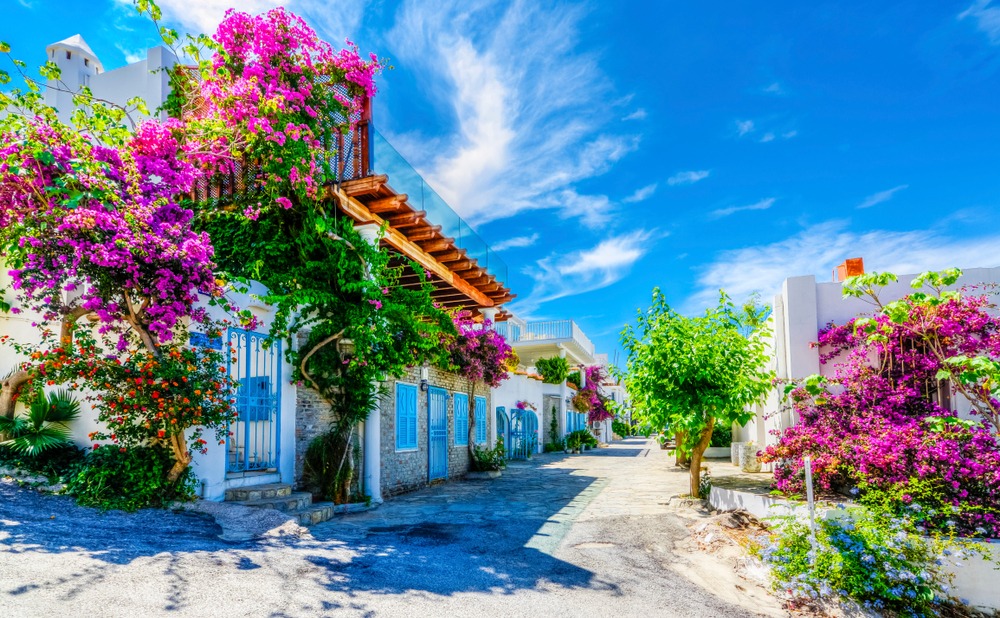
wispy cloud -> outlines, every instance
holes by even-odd
[[[755,124],[753,120],[745,120],[741,121],[739,119],[736,123],[736,128],[738,136],[742,137],[754,131],[755,129]]]
[[[900,185],[889,189],[878,192],[868,196],[856,207],[859,209],[869,208],[892,199],[897,192],[907,189],[909,185]]]
[[[632,120],[641,120],[646,119],[648,115],[647,111],[643,108],[639,108],[634,111],[623,117],[623,120],[627,121]]]
[[[761,137],[759,141],[762,143],[767,143],[775,140],[775,134],[772,132],[767,132]]]
[[[194,33],[212,33],[224,17],[226,10],[234,6],[233,0],[158,0],[157,3],[162,10],[164,19],[169,22],[178,24]],[[290,0],[241,0],[237,5],[238,10],[251,13],[258,13],[279,6],[288,5]],[[132,0],[116,0],[120,5],[132,6]]]
[[[829,281],[831,270],[847,257],[863,256],[867,270],[911,274],[957,266],[963,268],[1000,266],[995,248],[1000,242],[1000,234],[974,238],[945,236],[935,231],[916,230],[905,232],[882,230],[859,232],[849,230],[845,221],[831,221],[805,228],[798,234],[774,243],[721,252],[716,259],[701,270],[696,290],[685,304],[685,311],[699,311],[715,301],[717,290],[721,288],[735,298],[742,298],[759,289],[767,296],[778,292],[785,278],[803,275],[816,275],[819,281]]]
[[[32,9],[33,7],[33,2],[30,0],[17,0],[19,4],[23,7],[28,9]]]
[[[634,264],[650,250],[656,232],[639,230],[625,234],[606,238],[593,247],[561,255],[553,255],[540,260],[526,272],[534,279],[533,289],[526,298],[511,305],[511,310],[522,316],[528,316],[546,302],[592,291],[609,286],[626,276]]]
[[[131,64],[146,59],[146,52],[142,50],[136,50],[127,48],[119,43],[114,46],[124,55],[126,64]]]
[[[535,244],[539,238],[539,233],[534,233],[529,236],[521,236],[513,237],[492,245],[492,249],[499,251],[511,248],[522,248],[531,246]]]
[[[782,133],[782,138],[785,139],[790,139],[795,137],[799,134],[797,130],[791,130],[786,132]]]
[[[782,95],[786,93],[784,89],[780,83],[774,82],[763,88],[762,91],[767,94],[774,95]]]
[[[710,170],[696,170],[692,171],[684,171],[676,173],[667,180],[668,185],[673,186],[693,184],[707,178],[710,174]]]
[[[622,200],[625,203],[637,203],[646,200],[654,194],[657,188],[657,183],[653,183],[636,190],[634,193]],[[668,181],[669,184],[673,184]]]
[[[406,134],[390,134],[390,140],[415,163],[447,202],[474,225],[535,209],[566,210],[570,205],[588,201],[613,207],[604,195],[592,195],[578,187],[578,182],[607,173],[617,161],[638,147],[640,136],[623,132],[621,124],[613,123],[604,102],[614,99],[609,77],[601,71],[596,55],[579,49],[581,41],[578,25],[586,10],[580,6],[523,0],[498,5],[460,0],[444,0],[432,3],[408,0],[399,8],[393,29],[386,35],[397,51],[397,62],[421,73],[422,83],[433,84],[435,100],[457,121],[453,129],[443,134],[425,135],[429,128]],[[590,226],[602,217],[591,215],[579,220]],[[440,153],[429,161],[427,152]]]
[[[731,215],[738,212],[747,211],[767,210],[772,207],[777,199],[772,197],[763,199],[749,205],[737,206],[733,206],[720,209],[711,212],[709,216],[714,219]]]
[[[993,0],[977,0],[968,8],[957,16],[960,21],[972,16],[976,20],[978,29],[986,34],[994,45],[1000,44],[1000,7],[996,7],[990,6]]]

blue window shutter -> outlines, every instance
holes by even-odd
[[[454,398],[455,438],[455,445],[468,445],[468,395],[461,393],[455,393]]]
[[[417,399],[416,386],[397,383],[396,388],[396,408],[395,412],[396,422],[396,449],[417,448],[417,412],[416,407]]]
[[[483,397],[476,397],[475,404],[475,408],[476,434],[475,438],[477,443],[481,444],[486,442],[487,435],[486,406],[486,399]]]

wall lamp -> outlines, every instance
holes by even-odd
[[[429,388],[429,367],[425,365],[420,368],[420,391],[427,391]]]

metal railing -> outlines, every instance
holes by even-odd
[[[576,341],[589,355],[593,356],[595,352],[595,346],[573,320],[553,320],[549,321],[528,322],[523,325],[511,321],[501,322],[495,325],[495,330],[511,343],[525,342],[562,341],[571,340]]]

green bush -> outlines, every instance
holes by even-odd
[[[496,445],[493,449],[484,449],[474,445],[471,463],[472,470],[481,472],[488,471],[498,471],[506,468],[506,458],[504,445],[502,437],[498,437]]]
[[[47,477],[52,482],[59,481],[73,470],[84,460],[85,452],[73,445],[50,448],[34,455],[26,455],[6,446],[0,446],[0,467],[12,468],[26,472]]]
[[[129,512],[148,507],[162,508],[177,500],[189,500],[195,496],[197,481],[190,467],[176,484],[167,483],[167,474],[174,462],[171,453],[165,449],[154,447],[139,447],[131,449],[121,449],[111,446],[103,446],[92,451],[80,465],[66,477],[67,491],[79,504],[105,510],[118,509]]]
[[[555,441],[544,444],[544,452],[561,452],[566,450],[567,446],[564,440],[559,439]]]
[[[868,609],[886,613],[921,616],[936,616],[935,605],[946,599],[948,578],[939,555],[963,555],[963,550],[949,550],[946,543],[921,536],[908,520],[888,517],[882,513],[857,506],[816,521],[816,549],[812,548],[808,522],[793,518],[782,518],[768,544],[760,548],[760,556],[771,569],[775,589],[788,591],[794,599],[803,601],[851,599]]]
[[[571,384],[578,388],[582,380],[581,374],[579,370],[567,374],[566,381]]]
[[[712,447],[729,447],[732,443],[732,427],[716,426],[713,430],[710,445]]]
[[[614,434],[623,437],[627,437],[635,435],[635,427],[619,420],[616,419],[612,421],[612,430]]]
[[[567,359],[560,357],[538,359],[534,365],[541,376],[542,376],[545,383],[554,384],[560,384],[567,379],[569,372],[569,365]]]
[[[574,438],[575,443],[579,445],[583,445],[597,448],[598,442],[596,438],[589,430],[581,429],[568,434],[567,439]]]

